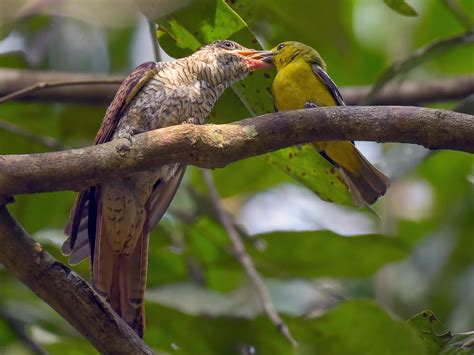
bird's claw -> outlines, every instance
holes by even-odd
[[[319,106],[313,102],[308,101],[308,103],[307,101],[304,105],[304,109],[312,108],[316,108]]]

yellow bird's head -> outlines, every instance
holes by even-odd
[[[265,54],[264,62],[275,65],[277,71],[295,61],[303,61],[316,64],[325,70],[326,66],[323,60],[317,51],[311,47],[299,42],[293,41],[287,41],[279,44]]]

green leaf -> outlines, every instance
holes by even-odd
[[[253,157],[244,160],[238,161],[227,166],[223,169],[217,169],[213,170],[214,181],[218,189],[220,196],[224,198],[241,194],[250,194],[265,190],[281,183],[292,181],[283,171],[272,169],[264,160],[259,157]],[[193,186],[202,182],[199,180],[201,173],[197,170],[193,170]],[[205,191],[204,187],[201,191]]]
[[[441,323],[432,311],[426,310],[412,317],[408,322],[416,331],[424,343],[427,353],[435,355],[440,353],[441,349],[445,346],[452,337],[450,332],[445,332]]]
[[[317,231],[315,232],[277,232],[258,235],[254,238],[265,241],[266,247],[262,250],[257,250],[253,248],[249,248],[250,253],[260,271],[266,275],[288,277],[361,277],[371,275],[386,263],[398,261],[406,257],[410,251],[404,244],[395,239],[378,235],[372,235],[348,237],[343,237],[328,231]]]
[[[366,355],[395,354],[424,354],[423,345],[412,329],[401,321],[391,319],[389,315],[373,302],[362,300],[352,300],[341,304],[323,316],[311,321],[311,328],[312,334],[311,345],[321,354],[362,354]]]
[[[216,1],[206,0],[206,5],[194,2],[186,8],[168,17],[159,21],[160,29],[159,35],[160,43],[166,52],[175,57],[189,54],[200,46],[218,39],[229,38],[249,47],[259,47],[258,42],[245,23],[233,9],[224,1]],[[291,148],[267,154],[264,159],[274,166],[284,171],[293,178],[302,183],[325,200],[348,205],[354,205],[352,198],[339,173],[333,169],[325,159],[311,148],[305,146],[301,148]],[[244,80],[234,85],[231,90],[224,95],[223,104],[218,103],[210,116],[211,120],[215,122],[225,122],[234,121],[252,115],[256,115],[273,112],[273,102],[271,96],[271,81],[273,76],[268,72],[254,72]],[[246,9],[247,4],[244,2],[232,5],[237,8]]]
[[[450,331],[446,331],[441,323],[433,312],[429,310],[425,310],[412,317],[408,322],[416,331],[418,335],[425,345],[426,354],[430,355],[445,354],[443,355],[474,354],[474,331],[452,335]]]
[[[284,355],[295,353],[300,355],[319,354],[334,354],[369,355],[391,354],[418,355],[424,353],[423,345],[409,325],[404,322],[391,319],[387,313],[372,302],[359,300],[345,302],[334,308],[322,317],[314,319],[290,318],[285,319],[293,335],[299,344],[298,349],[292,351],[291,346],[265,316],[259,316],[252,320],[232,317],[214,317],[207,315],[191,316],[172,309],[160,306],[153,302],[147,303],[147,312],[150,319],[160,319],[160,322],[148,325],[145,342],[161,350],[186,354],[231,354],[248,353]]]
[[[172,354],[196,354],[203,355],[226,354],[236,354],[249,353],[248,349],[252,348],[259,354],[291,354],[291,346],[278,332],[268,319],[262,316],[252,320],[242,318],[226,317],[214,317],[207,315],[191,316],[173,309],[161,306],[153,302],[147,302],[147,318],[160,320],[154,323],[149,322],[145,336],[145,342],[154,348]],[[242,351],[247,348],[247,352]]]
[[[391,8],[397,12],[402,15],[409,16],[416,16],[418,15],[416,11],[404,0],[384,0],[385,4],[386,4]]]
[[[353,206],[354,204],[352,197],[341,177],[338,171],[310,145],[305,145],[301,146],[297,146],[284,149],[264,155],[263,158],[272,165],[278,167],[284,171],[290,176],[303,184],[318,195],[322,200]]]

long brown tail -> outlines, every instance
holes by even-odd
[[[91,255],[92,276],[94,287],[111,305],[114,310],[143,338],[145,326],[144,296],[146,287],[149,232],[160,220],[171,202],[185,172],[185,166],[179,165],[173,178],[165,182],[158,178],[145,205],[133,203],[135,194],[129,197],[125,205],[123,201],[126,196],[120,190],[116,196],[104,195],[106,187],[94,187],[92,192],[87,191],[80,194],[75,206],[72,210],[71,218],[65,229],[65,233],[70,237],[63,243],[62,252],[69,257],[70,262],[76,264]],[[132,250],[129,237],[133,235],[137,238]],[[111,201],[116,203],[111,206]]]
[[[103,211],[104,205],[98,207],[97,227],[92,268],[92,279],[94,287],[110,304],[117,314],[123,318],[141,338],[144,334],[145,326],[144,298],[146,287],[149,232],[148,234],[148,220],[143,221],[143,228],[139,229],[139,235],[134,249],[130,253],[122,249],[121,253],[113,249],[113,238],[117,231],[108,229],[113,228],[110,222],[106,220],[108,216]],[[130,223],[139,223],[137,218]]]

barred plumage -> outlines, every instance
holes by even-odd
[[[178,164],[152,167],[148,170],[108,181],[80,193],[65,231],[69,238],[63,245],[63,252],[70,257],[70,261],[76,263],[91,255],[92,277],[95,289],[111,304],[115,311],[131,325],[139,335],[143,336],[144,326],[144,295],[146,284],[148,241],[149,232],[166,211],[184,174],[185,166]],[[250,50],[230,41],[218,41],[202,48],[189,57],[165,63],[146,62],[130,74],[121,86],[107,111],[95,142],[97,144],[159,128],[184,123],[203,124],[218,98],[226,88],[256,69],[266,67],[265,63],[249,57],[260,52]]]

